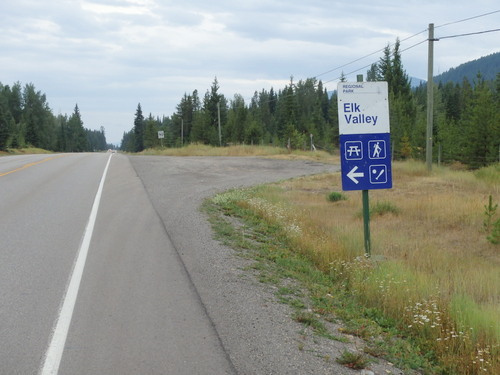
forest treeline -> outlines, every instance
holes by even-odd
[[[70,116],[60,114],[55,116],[50,108],[45,95],[36,89],[32,83],[27,84],[23,87],[17,82],[11,86],[0,83],[0,150],[30,147],[40,148],[52,151],[66,152],[99,151],[112,147],[106,143],[105,130],[102,126],[99,130],[92,130],[84,128],[78,105],[75,105],[74,111]]]
[[[467,77],[469,81],[473,81],[479,70],[482,76],[485,80],[495,80],[495,78],[500,69],[500,51],[462,64],[443,73],[435,76],[435,82],[447,82],[451,81],[455,83],[461,83],[464,77]]]
[[[318,149],[332,150],[338,147],[338,114],[336,92],[330,93],[319,79],[310,78],[296,82],[291,78],[289,84],[276,92],[273,88],[256,92],[248,102],[238,93],[229,99],[219,92],[220,87],[216,76],[209,90],[201,97],[197,90],[183,95],[172,116],[159,118],[152,115],[144,117],[141,105],[137,106],[133,128],[122,136],[121,150],[136,152],[160,146],[177,147],[191,143],[199,143],[213,145],[244,144],[261,144],[295,148],[310,149],[312,144]],[[496,74],[496,80],[485,81],[479,71],[472,82],[465,78],[461,83],[440,83],[434,87],[434,160],[440,158],[444,162],[459,162],[474,168],[494,162],[499,160],[500,136],[500,74]],[[368,81],[387,81],[389,88],[390,124],[394,158],[399,159],[412,158],[425,159],[427,87],[425,83],[413,89],[401,61],[400,44],[397,40],[393,47],[387,46],[378,62],[372,65],[365,76]],[[164,131],[165,139],[158,139],[158,130]]]

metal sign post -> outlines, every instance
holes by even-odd
[[[163,147],[164,131],[158,131],[158,137],[160,140],[161,144],[161,148],[163,148]]]
[[[368,189],[383,189],[392,188],[392,179],[390,129],[388,103],[388,89],[387,82],[362,82],[362,77],[356,82],[339,82],[338,87],[338,101],[342,186],[343,190],[362,190],[365,252],[367,256],[371,256],[371,248],[369,218],[369,198]]]

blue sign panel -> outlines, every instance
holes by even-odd
[[[340,135],[340,140],[342,187],[343,190],[356,190],[387,189],[392,188],[392,175],[391,162],[390,139],[390,133],[373,134],[346,134]]]

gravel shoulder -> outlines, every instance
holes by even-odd
[[[213,233],[206,216],[199,209],[204,199],[222,191],[237,187],[249,186],[301,176],[329,172],[334,173],[339,171],[339,167],[315,162],[278,160],[254,158],[214,157],[182,157],[129,156],[129,160],[143,183],[152,203],[163,222],[170,238],[199,294],[205,309],[216,329],[222,343],[238,374],[356,374],[361,372],[337,364],[335,360],[343,351],[360,349],[363,344],[351,336],[349,344],[316,336],[291,318],[293,311],[291,307],[277,301],[275,286],[258,282],[256,271],[249,270],[252,260],[241,257],[232,249],[213,239]],[[375,374],[402,374],[403,372],[378,359],[369,369]],[[331,326],[335,332],[337,327]]]

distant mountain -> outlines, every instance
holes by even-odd
[[[498,52],[460,65],[434,77],[434,81],[437,83],[441,82],[443,83],[452,82],[461,84],[466,77],[471,83],[477,76],[479,71],[485,81],[495,80],[496,76],[500,71],[500,52]]]
[[[426,83],[426,80],[421,79],[419,78],[413,77],[409,77],[410,81],[410,84],[412,88],[414,88]]]

